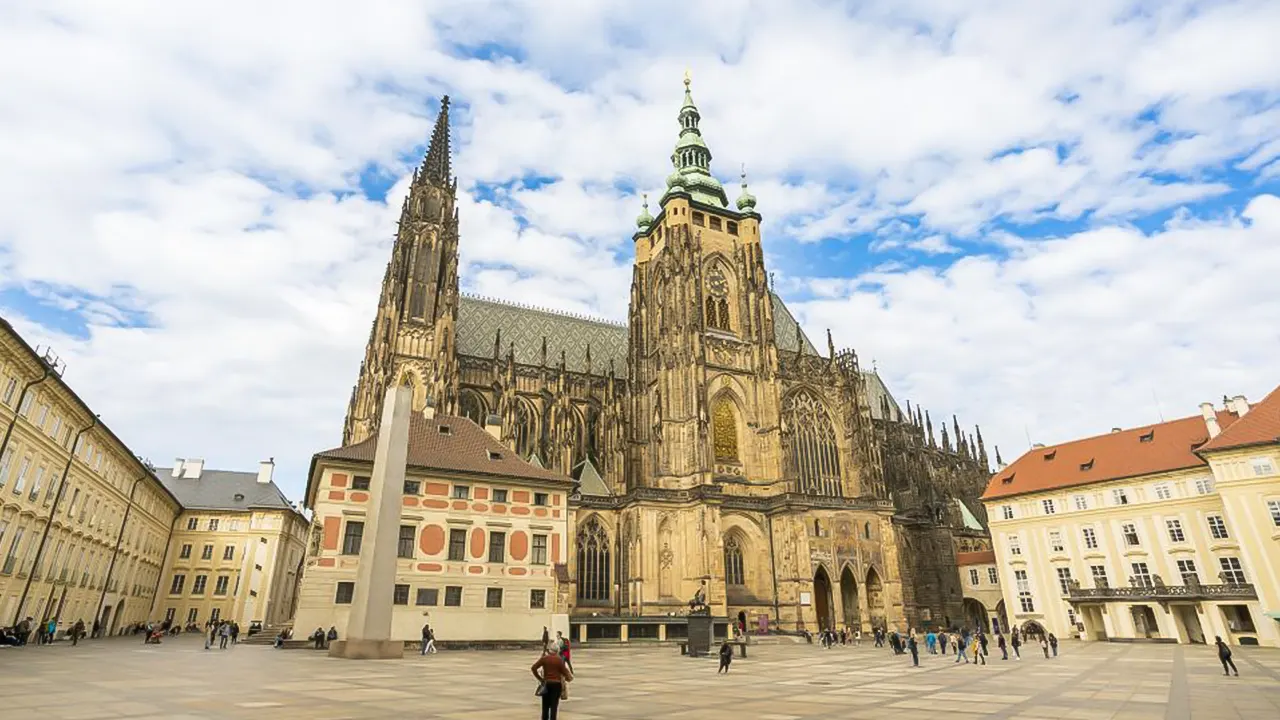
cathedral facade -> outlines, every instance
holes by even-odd
[[[406,198],[365,356],[344,424],[343,445],[354,445],[377,431],[378,403],[391,383],[413,385],[416,406],[501,426],[501,439],[524,459],[578,480],[571,504],[570,546],[559,595],[573,617],[633,617],[678,615],[700,588],[715,615],[787,629],[906,627],[960,619],[954,552],[986,541],[979,497],[989,476],[984,444],[954,425],[935,442],[931,417],[898,406],[875,372],[862,369],[854,350],[817,349],[770,285],[762,249],[761,216],[744,180],[734,203],[710,171],[711,156],[686,79],[672,172],[654,214],[647,207],[637,219],[628,323],[620,324],[463,295],[459,292],[457,186],[450,167],[448,99],[444,99],[426,156]]]

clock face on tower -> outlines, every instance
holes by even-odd
[[[712,294],[716,296],[723,296],[727,294],[728,287],[726,278],[718,268],[712,271],[708,281],[708,286]]]

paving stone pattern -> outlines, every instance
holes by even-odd
[[[1064,643],[1056,660],[1029,653],[1020,661],[991,659],[989,666],[956,665],[950,657],[923,655],[921,669],[911,668],[909,658],[867,645],[824,650],[816,645],[753,645],[748,659],[735,659],[729,676],[717,676],[715,659],[681,658],[674,647],[649,646],[575,651],[577,677],[561,710],[563,720],[618,718],[696,718],[700,720],[807,720],[821,718],[890,718],[902,720],[978,717],[1057,720],[1280,719],[1280,650],[1239,648],[1234,655],[1242,677],[1224,677],[1211,647],[1136,644]],[[311,650],[278,651],[261,645],[205,651],[197,637],[172,638],[160,646],[143,646],[140,640],[113,640],[0,650],[0,675],[5,678],[0,720],[47,718],[51,720],[258,718],[460,718],[488,720],[538,718],[530,653],[509,651],[444,652],[424,658],[413,653],[398,661],[342,661]]]

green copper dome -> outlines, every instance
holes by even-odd
[[[735,203],[740,210],[746,212],[754,212],[756,204],[756,198],[748,191],[745,170],[744,168],[741,175],[741,192]]]
[[[642,232],[647,231],[652,224],[653,220],[648,208],[647,199],[647,195],[645,193],[643,202],[642,211],[636,220],[637,228]]]
[[[675,170],[667,179],[667,191],[662,199],[676,192],[688,192],[697,202],[715,207],[728,208],[728,201],[722,185],[710,172],[711,153],[699,130],[700,115],[691,95],[691,80],[686,73],[684,101],[677,118],[681,129],[672,157]]]

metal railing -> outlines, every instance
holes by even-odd
[[[1257,594],[1253,584],[1232,584],[1207,585],[1201,584],[1177,585],[1142,585],[1126,587],[1069,588],[1069,597],[1071,601],[1110,600],[1137,600],[1160,601],[1197,600],[1257,600]]]

